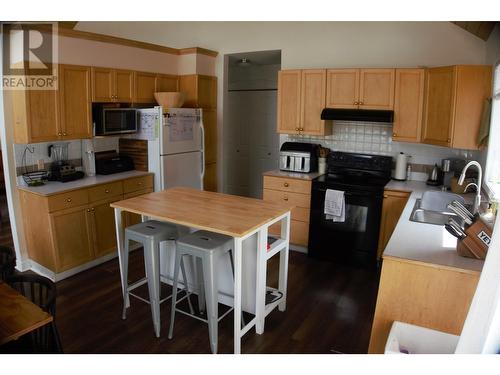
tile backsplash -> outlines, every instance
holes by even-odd
[[[334,151],[355,152],[360,153],[392,156],[394,159],[399,152],[403,152],[411,156],[410,163],[422,166],[431,166],[435,164],[441,165],[441,159],[453,157],[458,158],[482,160],[482,151],[474,151],[449,148],[415,143],[393,142],[392,137],[392,123],[367,122],[347,121],[334,121],[332,134],[327,136],[287,135],[283,135],[279,138],[281,144],[287,141],[317,143]],[[426,179],[427,173],[414,173],[414,179]]]

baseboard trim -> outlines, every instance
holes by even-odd
[[[304,253],[304,254],[308,254],[308,250],[307,247],[300,246],[298,245],[290,244],[289,246],[290,250],[297,252]]]

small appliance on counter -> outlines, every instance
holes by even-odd
[[[48,155],[52,158],[52,162],[49,173],[48,179],[51,181],[67,182],[77,180],[82,178],[86,175],[80,171],[76,171],[75,167],[68,162],[68,143],[60,143],[58,144],[53,144],[48,147]]]
[[[284,142],[280,149],[280,170],[287,171],[306,173],[316,172],[318,169],[318,151],[319,145],[317,144],[294,142]]]
[[[116,151],[104,151],[95,153],[95,161],[96,173],[102,175],[106,175],[123,172],[127,171],[134,170],[134,165],[133,160],[130,156],[118,154]]]
[[[426,183],[427,185],[434,186],[438,186],[442,185],[443,181],[443,173],[441,169],[442,168],[439,168],[437,164],[435,164],[432,170]]]

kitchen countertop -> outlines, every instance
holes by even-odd
[[[401,182],[392,180],[384,187],[388,190],[395,190],[412,192],[391,237],[383,253],[383,257],[398,258],[405,260],[427,263],[432,265],[448,267],[459,269],[468,272],[481,272],[484,262],[485,261],[459,256],[456,251],[457,239],[447,232],[444,226],[415,222],[409,220],[412,211],[416,200],[420,198],[425,190],[439,190],[439,188],[429,186],[424,183],[426,182],[414,181]],[[474,194],[465,197],[467,202],[475,195]]]
[[[307,173],[291,172],[279,170],[273,170],[262,173],[264,176],[281,177],[297,179],[310,181],[317,177],[322,175],[322,173],[317,172]]]
[[[81,179],[64,183],[56,181],[49,181],[44,185],[35,187],[31,187],[24,185],[18,185],[18,189],[21,189],[25,191],[43,196],[48,196],[69,191],[112,182],[130,178],[139,177],[152,174],[149,172],[133,170],[133,171],[122,172],[109,175],[97,175],[93,177],[85,177]]]

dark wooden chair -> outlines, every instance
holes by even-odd
[[[13,275],[15,271],[15,260],[16,260],[14,251],[10,248],[5,246],[0,246],[0,280],[5,280],[9,277]]]
[[[55,322],[56,316],[56,285],[50,279],[34,274],[18,274],[8,278],[7,282],[9,285],[42,309],[52,315],[54,319],[52,323],[44,326],[26,335],[19,339],[20,341],[17,346],[20,351],[30,353],[62,353],[62,347]]]

